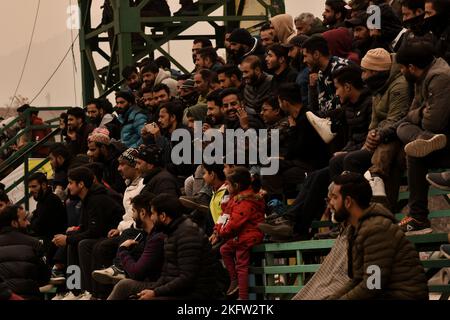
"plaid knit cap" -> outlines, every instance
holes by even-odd
[[[93,130],[93,132],[89,135],[88,140],[88,142],[93,142],[102,144],[107,145],[109,145],[111,141],[109,135],[109,130],[105,128],[97,128]]]
[[[127,162],[130,166],[135,167],[136,163],[136,157],[138,156],[138,152],[137,150],[133,148],[129,148],[121,154],[118,160],[120,161],[118,162]]]

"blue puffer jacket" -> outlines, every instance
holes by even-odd
[[[121,134],[121,142],[129,148],[136,148],[142,143],[141,132],[147,121],[147,116],[142,109],[135,105],[130,107],[124,115],[120,115],[118,118],[122,125]]]

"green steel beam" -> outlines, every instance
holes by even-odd
[[[92,0],[79,0],[78,2],[81,14],[82,14],[81,20],[82,22],[79,34],[80,56],[81,63],[82,81],[82,89],[83,105],[86,105],[88,101],[94,97],[94,75],[95,73],[90,65],[88,55],[87,48],[90,44],[86,38],[86,35],[89,31],[91,27],[90,11]]]
[[[207,35],[208,38],[215,39],[219,45],[223,45],[223,39],[219,39],[228,26],[238,26],[241,21],[266,21],[275,14],[284,13],[284,0],[257,1],[265,8],[266,15],[256,15],[248,16],[237,15],[235,1],[217,0],[212,1],[204,0],[199,1],[199,16],[155,17],[141,17],[141,11],[150,0],[142,0],[137,7],[130,7],[129,1],[117,0],[110,0],[113,11],[114,20],[93,30],[91,23],[91,12],[92,0],[77,0],[82,14],[82,24],[80,32],[80,42],[82,77],[83,103],[94,97],[94,85],[96,85],[100,95],[104,96],[107,92],[111,92],[111,88],[120,81],[120,71],[127,65],[133,64],[146,56],[152,57],[155,51],[159,51],[181,70],[186,72],[185,68],[161,47],[170,41],[183,40],[193,40],[197,35],[191,35],[181,34],[199,22],[208,22],[214,27],[214,34]],[[143,26],[153,26],[153,33],[162,31],[162,35],[155,34],[143,36]],[[105,60],[106,66],[98,67],[93,55],[95,51]],[[109,42],[111,51],[110,55],[100,49],[100,43]],[[223,7],[223,16],[209,16],[214,12]],[[239,7],[244,7],[245,0],[241,0]],[[108,37],[100,36],[107,33]],[[220,27],[218,22],[224,23]]]

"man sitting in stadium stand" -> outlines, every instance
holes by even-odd
[[[154,197],[149,194],[136,195],[132,200],[133,212],[133,218],[137,227],[143,230],[147,235],[145,241],[145,247],[141,255],[136,259],[133,250],[140,243],[132,238],[121,243],[118,249],[117,256],[120,263],[120,267],[124,272],[118,271],[115,265],[107,269],[101,270],[96,270],[92,273],[92,277],[97,281],[105,284],[116,283],[126,277],[138,281],[155,281],[159,278],[164,258],[164,242],[165,236],[160,229],[156,228],[151,218],[151,202]],[[125,300],[129,298],[129,294],[122,296],[118,285],[109,296],[108,300]]]
[[[233,88],[237,88],[242,92],[246,84],[242,80],[242,73],[238,66],[228,64],[223,66],[219,69],[217,71],[218,78],[221,89]]]
[[[302,44],[304,61],[311,71],[310,78],[309,98],[310,108],[315,114],[322,118],[326,118],[329,117],[329,113],[340,107],[339,99],[336,97],[334,84],[332,78],[332,73],[338,69],[349,64],[348,60],[331,55],[327,41],[322,36],[316,35],[311,37]]]
[[[272,27],[270,23],[267,23],[262,26],[260,30],[260,34],[261,42],[264,48],[267,50],[267,48],[276,43],[278,43],[278,39],[276,37],[274,33],[274,29]]]
[[[206,37],[199,37],[195,39],[194,38],[192,49],[192,55],[193,63],[195,64],[197,58],[197,54],[201,48],[212,47],[213,47],[211,40]],[[196,71],[198,70],[194,70],[194,72]]]
[[[415,97],[409,112],[404,121],[397,129],[397,135],[405,146],[404,150],[407,156],[408,172],[408,184],[410,192],[408,216],[400,223],[403,230],[409,234],[422,234],[432,232],[428,218],[428,191],[429,187],[426,181],[426,175],[431,168],[449,167],[450,159],[447,137],[449,133],[450,116],[447,93],[450,89],[450,68],[444,59],[433,57],[434,49],[431,43],[418,39],[414,39],[400,49],[397,55],[397,61],[401,66],[401,71],[407,79],[415,84]]]
[[[136,298],[143,300],[174,300],[178,299],[189,300],[213,299],[218,298],[218,288],[216,277],[219,264],[212,251],[208,239],[202,230],[188,218],[182,215],[183,207],[176,196],[164,194],[160,194],[152,201],[151,212],[151,218],[156,227],[161,229],[167,236],[164,246],[164,260],[161,275],[156,282],[139,282],[132,280],[122,280],[116,285],[115,292],[120,292],[121,297]]]
[[[138,96],[139,91],[141,88],[142,84],[142,80],[139,74],[139,72],[136,66],[125,66],[121,74],[124,80],[125,80],[125,85],[120,89],[123,91],[128,91],[132,92],[136,99]]]
[[[179,190],[177,186],[177,182],[175,177],[163,167],[164,163],[163,162],[161,149],[155,145],[150,145],[146,146],[140,147],[136,156],[136,168],[144,180],[143,181],[144,186],[140,193],[149,193],[156,195],[164,193],[175,195],[179,195]]]
[[[141,75],[143,80],[144,86],[149,87],[153,87],[159,84],[164,84],[168,86],[170,90],[171,96],[175,97],[177,93],[177,81],[171,78],[170,72],[171,71],[167,72],[160,68],[153,62],[152,62],[147,65],[143,67],[141,71]]]
[[[119,114],[119,118],[118,118],[122,125],[121,132],[121,142],[129,148],[135,148],[139,146],[142,142],[141,135],[141,131],[145,124],[147,120],[147,116],[143,110],[136,105],[134,97],[131,93],[122,91],[116,93],[117,114]]]
[[[334,29],[345,26],[344,21],[346,19],[348,12],[346,7],[347,3],[343,0],[327,0],[325,3],[325,8],[323,14],[322,13],[323,19],[323,24],[327,26],[330,29]]]
[[[117,192],[122,194],[126,187],[123,179],[117,169],[118,167],[118,158],[123,150],[119,150],[115,144],[112,144],[109,135],[109,131],[105,128],[96,128],[90,135],[88,139],[88,147],[89,149],[87,153],[91,162],[103,163],[103,176],[100,182],[104,183]]]
[[[298,75],[298,72],[290,66],[289,49],[285,46],[278,44],[276,44],[268,48],[268,52],[265,61],[267,65],[267,68],[273,76],[271,86],[271,91],[276,92],[279,86],[285,83],[295,82]],[[260,108],[254,111],[260,112]]]
[[[264,99],[268,97],[272,94],[271,89],[273,76],[265,73],[264,62],[258,56],[250,55],[244,59],[240,65],[240,68],[242,72],[243,82],[246,84],[243,92],[243,99],[246,106],[255,110],[260,110]]]
[[[79,154],[86,154],[88,147],[88,137],[90,133],[94,130],[94,126],[86,122],[86,115],[83,109],[78,107],[73,107],[75,108],[71,108],[67,111],[68,119],[68,128],[66,140],[68,148],[73,157]]]
[[[136,226],[133,217],[133,208],[131,202],[134,197],[140,194],[144,186],[143,181],[138,170],[135,168],[138,152],[136,149],[127,149],[119,158],[119,162],[118,171],[127,183],[127,187],[124,194],[123,201],[123,206],[125,209],[125,213],[116,228],[112,229],[108,232],[108,238],[99,241],[93,248],[92,261],[92,269],[103,268],[112,264],[113,260],[116,255],[118,246],[123,242],[129,239],[134,239],[137,235],[142,233]],[[99,285],[95,282],[92,282],[92,295],[97,298],[105,298],[109,293],[110,289]],[[122,268],[119,262],[111,270],[118,274],[122,274]],[[139,256],[142,252],[143,248],[139,247],[132,252]]]
[[[64,232],[67,228],[67,217],[66,210],[60,198],[53,193],[45,174],[40,172],[38,172],[28,177],[28,185],[30,193],[37,203],[35,211],[33,211],[31,220],[30,229],[33,236],[40,238],[43,242],[48,264],[52,265],[54,264],[52,260],[57,248],[51,242],[55,235]]]
[[[206,47],[208,48],[203,48],[198,51],[197,56],[196,63],[195,63],[197,70],[206,69],[216,72],[224,65],[219,61],[216,49],[212,47]]]
[[[80,197],[82,202],[81,224],[77,227],[69,228],[65,234],[56,234],[52,243],[61,248],[67,248],[67,261],[68,265],[80,265],[82,274],[82,287],[86,298],[90,296],[89,292],[91,286],[92,258],[92,249],[101,237],[107,237],[109,231],[117,226],[124,212],[124,208],[108,197],[106,188],[98,184],[94,184],[94,175],[90,170],[84,167],[80,167],[70,170],[68,176],[70,193]]]
[[[255,129],[255,130],[263,128],[263,124],[255,110],[250,108],[246,106],[240,94],[238,89],[230,88],[222,91],[220,96],[222,101],[221,107],[221,111],[225,118],[225,129],[243,129],[245,132],[249,129]]]
[[[326,167],[329,157],[327,147],[325,143],[311,125],[306,117],[307,108],[303,106],[299,86],[294,83],[281,85],[278,92],[278,97],[281,109],[288,115],[289,127],[287,142],[288,147],[286,156],[280,162],[280,169],[277,175],[271,176],[262,176],[263,186],[268,192],[270,197],[275,197],[294,191],[295,196],[296,185],[304,181],[306,172]]]
[[[195,166],[188,164],[174,165],[172,161],[172,150],[177,143],[177,142],[171,140],[171,137],[174,131],[178,129],[187,129],[182,123],[183,112],[182,107],[178,100],[163,104],[159,109],[159,119],[157,123],[146,124],[142,131],[142,135],[146,145],[156,144],[162,151],[162,156],[161,160],[167,170],[176,176],[182,176],[186,177],[193,173]]]
[[[286,14],[280,14],[273,17],[269,20],[275,37],[280,45],[287,44],[296,34],[294,22],[293,18],[290,14],[284,13]]]
[[[427,280],[418,254],[413,245],[406,237],[395,221],[393,214],[379,204],[369,204],[372,196],[371,188],[368,182],[362,175],[355,173],[345,173],[335,178],[330,200],[330,207],[334,214],[335,220],[339,222],[347,221],[354,227],[349,240],[349,248],[348,252],[349,266],[348,274],[351,279],[344,287],[330,297],[330,299],[353,300],[379,299],[384,300],[428,300]],[[375,284],[370,278],[375,272],[380,278]]]
[[[251,55],[255,55],[263,62],[265,58],[265,52],[264,48],[259,40],[251,36],[251,34],[245,29],[240,28],[232,31],[229,38],[230,46],[231,59],[233,64],[238,65],[247,57]]]
[[[16,206],[8,206],[0,211],[0,278],[5,286],[13,292],[26,298],[35,299],[39,299],[39,287],[47,284],[50,276],[50,270],[46,265],[43,258],[44,252],[41,242],[25,233],[29,223],[26,212],[22,207]]]
[[[311,13],[302,13],[294,19],[294,21],[297,31],[297,35],[303,35],[310,36],[317,33],[322,33],[328,30],[326,26],[324,26],[322,21],[317,17],[316,17]]]
[[[70,169],[80,166],[87,163],[87,159],[79,157],[72,156],[68,148],[64,144],[56,143],[50,147],[49,159],[54,173],[52,186],[55,193],[59,196],[62,201],[66,200],[67,195],[65,191],[68,184],[67,174]]]
[[[119,121],[116,116],[113,115],[113,107],[109,100],[105,99],[93,99],[87,103],[86,110],[90,123],[97,127],[104,128],[108,129],[110,137],[116,140],[120,140],[121,123]]]
[[[436,49],[439,57],[441,57],[447,61],[450,65],[450,2],[445,0],[425,0],[425,11],[424,30],[432,32],[436,39],[438,39]]]

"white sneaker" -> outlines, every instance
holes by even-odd
[[[373,197],[387,197],[386,193],[385,188],[384,182],[380,177],[376,176],[373,177],[370,172],[371,171],[367,171],[364,175],[367,181],[368,180],[372,190]]]
[[[75,295],[71,292],[70,292],[66,294],[63,299],[60,299],[65,301],[68,300],[77,300],[82,296],[80,295],[77,296]]]
[[[58,293],[50,300],[63,300],[68,294],[69,293]]]
[[[91,300],[92,294],[87,291],[86,291],[82,293],[77,300],[82,300],[84,301]]]
[[[308,111],[306,114],[308,120],[323,140],[324,142],[328,144],[329,143],[335,138],[336,134],[331,132],[331,120],[327,118],[321,118],[317,116],[312,112]]]
[[[92,276],[94,280],[102,284],[115,284],[121,280],[126,278],[126,276],[124,272],[118,269],[114,266],[104,269],[100,270],[96,270],[92,272]]]

